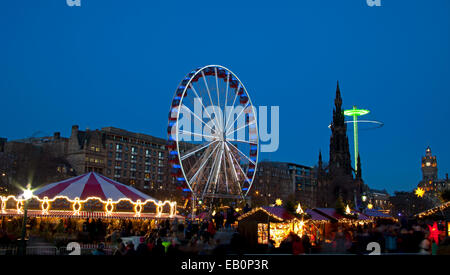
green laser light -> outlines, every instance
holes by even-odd
[[[354,137],[354,153],[355,167],[355,171],[357,171],[358,164],[357,161],[359,153],[358,142],[358,133],[357,120],[358,116],[362,116],[367,114],[371,111],[364,109],[359,109],[358,110],[356,106],[353,106],[353,109],[345,110],[344,111],[344,115],[353,117]]]

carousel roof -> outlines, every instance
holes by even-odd
[[[81,201],[89,197],[97,197],[103,200],[111,199],[114,201],[124,198],[128,198],[134,201],[140,200],[143,201],[153,198],[145,194],[134,188],[110,179],[100,174],[94,172],[91,172],[58,182],[49,184],[35,191],[34,194],[40,198],[48,197],[50,199],[59,196],[66,196],[72,200],[78,197]]]

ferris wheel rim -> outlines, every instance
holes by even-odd
[[[176,124],[175,122],[176,132],[176,136],[175,140],[178,162],[187,187],[188,187],[192,195],[192,196],[196,197],[197,195],[193,189],[188,177],[187,177],[184,165],[183,164],[183,160],[181,159],[179,135],[179,118],[183,100],[185,96],[187,90],[191,87],[195,91],[192,85],[192,81],[198,74],[202,73],[205,78],[203,71],[208,68],[219,68],[223,69],[236,79],[241,87],[243,88],[245,93],[248,98],[248,103],[244,105],[251,107],[251,111],[254,116],[256,136],[256,139],[254,143],[250,143],[256,145],[256,155],[254,163],[254,171],[250,180],[242,169],[241,165],[237,162],[245,178],[243,183],[248,182],[247,190],[244,191],[241,185],[239,180],[235,181],[239,184],[239,196],[246,197],[250,191],[254,181],[258,164],[259,152],[259,141],[257,117],[254,108],[251,98],[244,84],[236,74],[226,67],[221,65],[207,65],[202,67],[195,69],[195,73],[189,76],[193,71],[188,74],[189,79],[185,86],[181,95],[180,103],[177,107]],[[226,120],[226,124],[224,126],[225,134],[228,130],[228,120]],[[229,83],[227,83],[227,92],[228,94]],[[217,80],[217,69],[216,70],[215,69]],[[235,120],[230,126],[234,125]],[[233,163],[232,158],[229,162]],[[182,82],[177,86],[180,87]],[[238,92],[236,90],[236,98]],[[236,119],[240,116],[239,114]],[[194,93],[198,96],[196,92]],[[202,197],[205,195],[204,193]],[[246,156],[245,154],[242,155]],[[209,95],[209,89],[208,92]],[[226,134],[225,137],[226,140]]]

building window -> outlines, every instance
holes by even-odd
[[[111,166],[112,165],[112,161],[110,160],[108,160],[107,163],[108,166]]]
[[[116,151],[121,151],[123,147],[123,145],[118,143],[116,145]]]

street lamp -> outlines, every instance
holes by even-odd
[[[23,221],[22,228],[20,253],[21,255],[25,255],[26,253],[26,243],[25,239],[26,233],[27,215],[28,205],[29,200],[32,198],[33,194],[32,190],[30,189],[30,185],[28,185],[27,188],[22,195],[24,201],[23,204],[24,210],[23,217]]]

